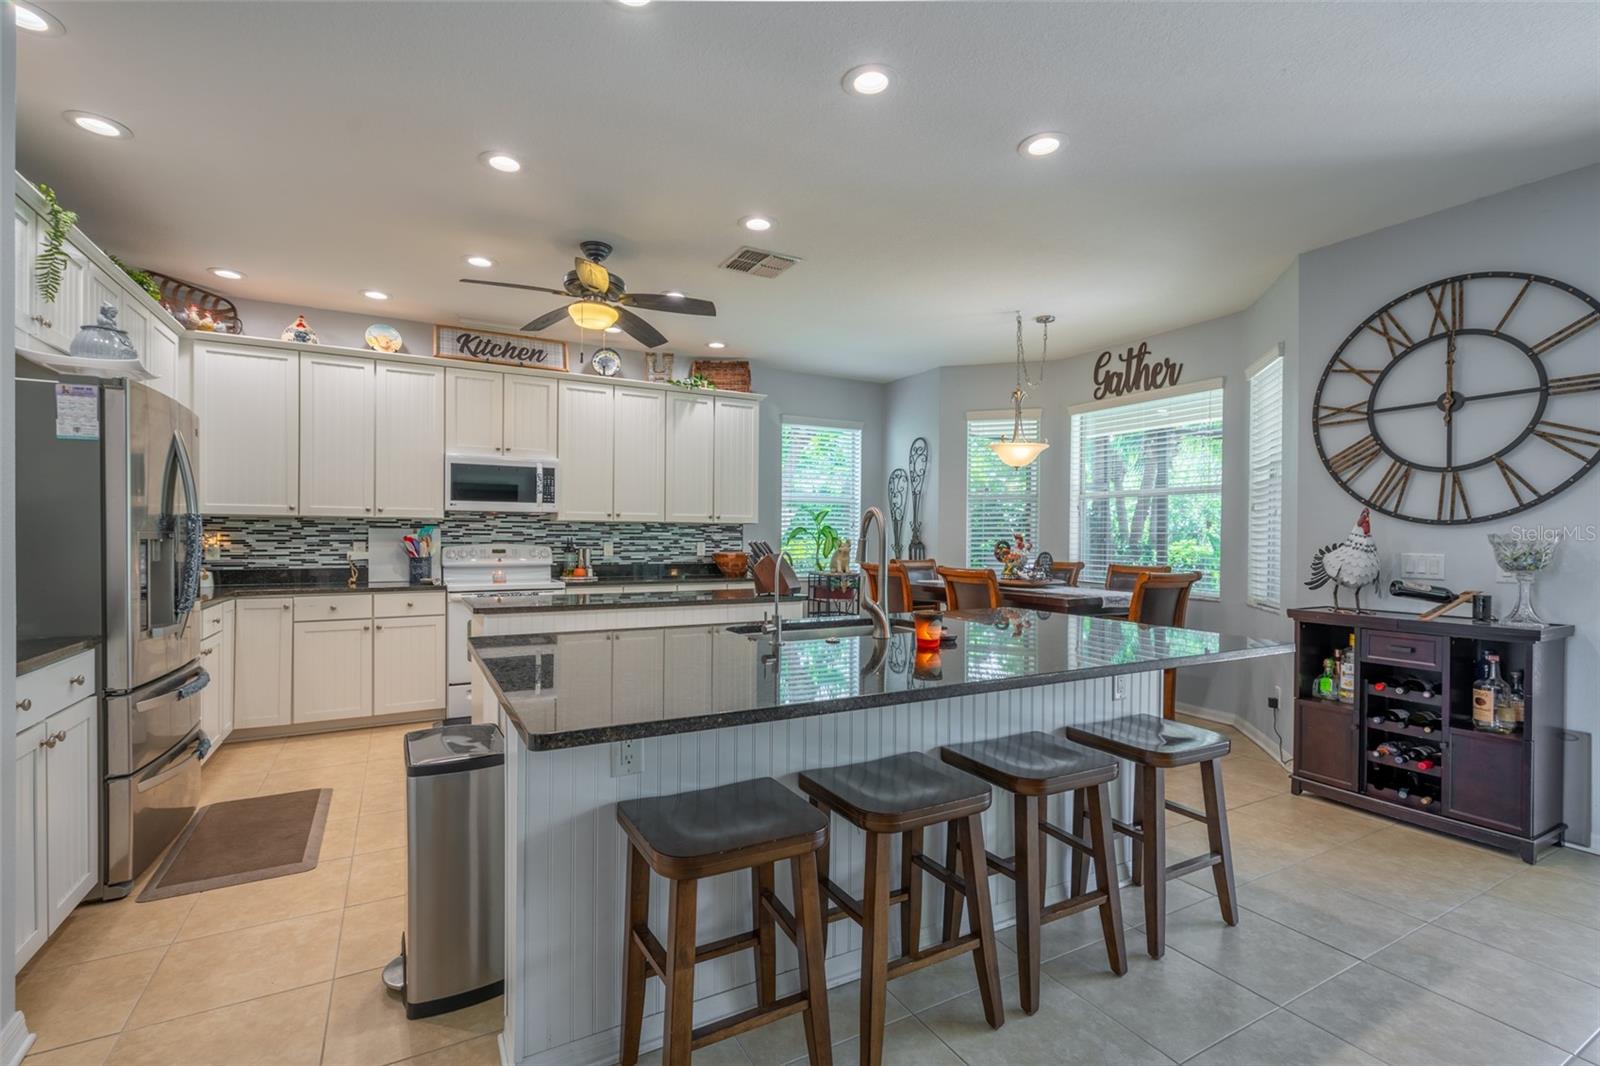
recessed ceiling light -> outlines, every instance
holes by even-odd
[[[684,299],[684,294],[678,291],[672,290],[673,291],[668,291],[662,294],[670,298],[679,299]]]
[[[712,349],[722,349],[726,347],[725,343],[718,341],[713,341],[708,343],[708,347]]]
[[[373,289],[363,290],[362,295],[370,299],[380,301],[389,300],[389,294],[382,291]]]
[[[493,262],[490,258],[480,255],[468,255],[465,260],[469,265],[479,268],[489,268],[493,266]]]
[[[652,0],[617,0],[617,2],[623,6],[634,8],[640,8],[649,4]]]
[[[1066,139],[1061,133],[1045,132],[1032,135],[1019,144],[1018,151],[1026,157],[1041,157],[1053,154],[1065,143]]]
[[[74,110],[63,112],[64,117],[73,124],[84,131],[107,138],[128,138],[133,135],[127,127],[111,119],[88,112]]]
[[[611,334],[618,334],[622,332],[622,328],[614,325],[605,328],[604,332]],[[640,6],[638,5],[629,5],[632,6]]]
[[[890,85],[890,71],[885,67],[878,65],[864,65],[852,69],[845,74],[842,83],[846,91],[852,94],[869,96],[883,93]]]
[[[486,165],[495,170],[505,173],[515,173],[521,170],[522,164],[514,157],[504,153],[491,151],[480,154],[480,160]]]
[[[220,278],[231,280],[238,280],[243,279],[245,275],[241,272],[230,268],[220,267],[210,267],[209,272]]]
[[[21,3],[15,3],[15,24],[18,29],[41,35],[59,35],[65,32],[59,21],[45,12]]]
[[[751,215],[740,218],[740,224],[748,230],[755,232],[763,232],[772,228],[773,222],[768,218],[757,215]]]

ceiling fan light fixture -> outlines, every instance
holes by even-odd
[[[581,300],[567,306],[566,311],[571,320],[581,328],[591,330],[603,330],[615,324],[619,317],[617,309],[601,302],[589,300]]]
[[[604,332],[608,334],[619,334],[623,332],[620,327],[613,325],[611,326],[605,327]]]

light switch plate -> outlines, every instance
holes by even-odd
[[[1439,581],[1444,578],[1444,558],[1442,554],[1432,553],[1412,553],[1406,552],[1399,555],[1400,564],[1399,568],[1401,578]]]
[[[609,539],[602,541],[602,557],[606,559],[611,559],[614,555],[614,542]]]

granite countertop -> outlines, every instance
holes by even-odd
[[[475,612],[483,614],[508,614],[568,610],[588,610],[714,606],[771,603],[771,595],[759,595],[752,589],[713,589],[686,591],[665,589],[658,591],[622,592],[595,591],[480,593],[463,595],[462,601]],[[784,602],[803,603],[806,597],[800,592],[783,597]]]
[[[16,649],[17,665],[16,670],[18,677],[98,646],[102,638],[98,636],[61,636],[57,637],[27,638],[18,639]]]
[[[944,616],[949,645],[936,654],[916,652],[908,615],[899,617],[888,641],[880,643],[854,617],[786,623],[784,640],[774,659],[772,640],[749,625],[628,630],[631,639],[659,631],[675,651],[663,657],[658,683],[641,675],[641,660],[612,654],[609,669],[597,668],[595,633],[470,638],[471,658],[481,666],[509,720],[531,750],[547,750],[830,714],[867,708],[1291,653],[1292,641],[1134,624],[1112,618],[1006,609]],[[623,725],[611,721],[614,682],[639,695],[661,685],[661,714]]]
[[[214,589],[210,595],[203,597],[204,604],[216,603],[232,598],[274,596],[340,594],[411,590],[421,591],[444,590],[444,585],[413,585],[406,581],[369,582],[365,567],[358,568],[358,584],[353,588],[348,585],[349,571],[347,566],[331,567],[225,568],[212,570]]]

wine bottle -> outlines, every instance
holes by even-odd
[[[1405,724],[1420,729],[1426,733],[1432,733],[1440,728],[1440,717],[1437,713],[1425,710],[1416,710],[1407,716]]]

